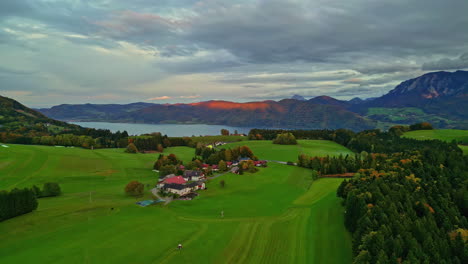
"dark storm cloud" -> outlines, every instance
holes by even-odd
[[[192,29],[189,33],[190,38],[210,46],[226,48],[236,55],[257,63],[269,63],[289,61],[306,61],[315,62],[348,61],[355,56],[377,53],[384,55],[401,56],[423,54],[430,52],[444,53],[449,49],[458,50],[467,45],[468,34],[460,34],[462,29],[468,27],[468,17],[465,12],[468,8],[468,1],[460,0],[445,1],[425,0],[384,2],[359,0],[334,2],[330,1],[269,1],[262,1],[257,5],[235,5],[227,7],[208,9],[200,12],[200,16],[194,21]]]
[[[296,83],[309,82],[328,81],[341,80],[349,78],[358,75],[354,72],[350,71],[336,71],[334,72],[325,72],[320,74],[302,73],[282,73],[260,74],[255,75],[239,76],[223,79],[222,82],[227,83],[239,84],[248,83]]]
[[[448,58],[444,58],[437,61],[429,62],[423,64],[422,67],[423,70],[445,70],[460,69],[464,69],[468,68],[468,53],[463,54],[457,58],[453,59]]]
[[[173,81],[163,84],[182,94],[190,91],[186,75],[194,74],[200,88],[214,82],[212,94],[223,99],[233,99],[231,94],[249,94],[250,90],[256,90],[254,96],[265,99],[287,97],[298,91],[304,96],[331,95],[342,97],[368,93],[374,96],[392,88],[397,82],[416,77],[428,70],[450,70],[468,67],[468,15],[468,0],[394,0],[390,1],[360,0],[257,0],[222,1],[218,0],[131,0],[0,0],[0,55],[9,55],[12,64],[0,63],[0,75],[8,85],[26,91],[33,91],[36,83],[64,95],[74,88],[92,87],[103,92],[114,91],[117,84],[122,90],[130,86],[134,95],[153,93],[158,81],[166,79]],[[33,74],[27,74],[31,69],[45,75]]]

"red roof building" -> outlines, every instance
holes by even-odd
[[[181,176],[173,176],[175,177],[168,178],[164,180],[164,183],[171,184],[171,183],[180,184],[185,184],[186,182],[186,180]]]

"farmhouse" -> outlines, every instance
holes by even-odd
[[[196,181],[201,180],[204,176],[204,175],[201,171],[191,170],[186,170],[185,172],[184,170],[184,174],[183,178],[187,181]]]
[[[191,188],[192,191],[195,191],[200,189],[201,190],[206,189],[205,183],[201,181],[197,182],[195,182],[187,183],[186,186]]]
[[[167,177],[162,180],[163,181],[158,182],[157,188],[164,188],[162,187],[166,184],[179,184],[181,185],[186,183],[186,180],[181,176],[175,176],[174,174],[170,174],[172,175],[171,177]]]
[[[180,195],[180,196],[185,195],[191,192],[192,190],[192,188],[186,185],[173,183],[169,183],[171,184],[164,184],[164,186],[162,188],[168,192],[174,193]]]

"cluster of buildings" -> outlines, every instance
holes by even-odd
[[[202,170],[185,170],[185,166],[180,165],[179,169],[184,171],[182,176],[178,176],[171,174],[166,176],[159,181],[156,187],[157,188],[166,192],[175,194],[179,195],[181,199],[191,199],[198,194],[195,193],[196,190],[202,190],[206,189],[205,183],[206,179],[205,172],[210,166],[213,171],[219,171],[218,165],[214,165],[202,164]],[[251,159],[240,159],[239,161],[231,162],[226,162],[227,167],[230,172],[238,174],[239,172],[239,163],[246,161]],[[261,161],[253,161],[255,166],[259,167],[266,166],[267,162],[263,160]]]
[[[167,192],[177,194],[182,198],[185,196],[191,196],[190,194],[197,190],[201,190],[206,189],[205,181],[206,179],[205,175],[202,171],[192,170],[185,170],[183,176],[177,176],[173,174],[168,175],[159,181],[156,187]]]

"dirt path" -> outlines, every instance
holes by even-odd
[[[171,202],[172,202],[173,199],[169,197],[164,198],[164,200],[158,193],[158,189],[156,188],[152,188],[154,189],[151,189],[152,194],[158,198],[158,199],[163,200],[165,201],[164,206],[165,206]]]

